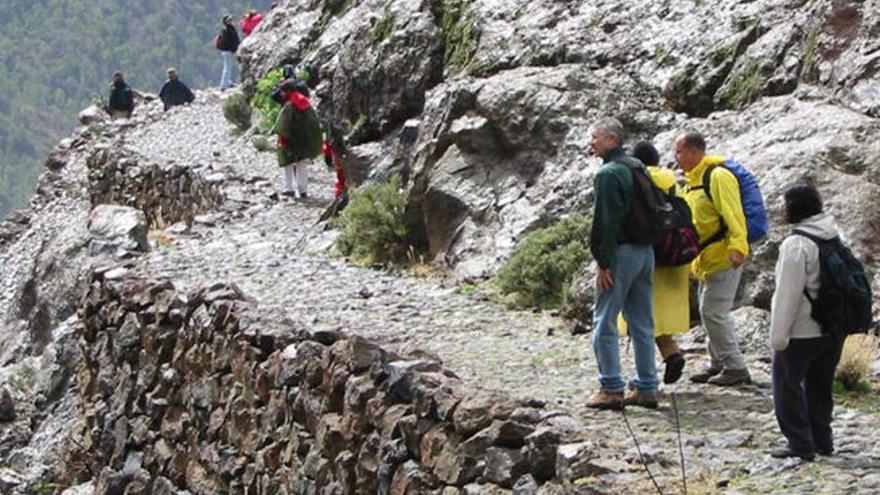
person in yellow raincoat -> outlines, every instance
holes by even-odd
[[[677,382],[681,376],[685,364],[685,360],[673,336],[686,332],[690,328],[689,279],[690,265],[681,266],[655,266],[653,281],[654,286],[653,305],[655,328],[655,341],[665,364],[663,383],[669,384]],[[659,154],[652,143],[643,141],[634,145],[631,154],[645,164],[656,186],[665,192],[674,188],[677,196],[684,197],[682,189],[677,185],[674,171],[659,167]],[[622,314],[617,322],[622,334],[626,332],[625,318]]]

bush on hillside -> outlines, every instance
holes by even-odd
[[[386,183],[371,185],[354,190],[349,204],[334,221],[334,226],[341,229],[337,244],[341,252],[357,263],[366,265],[396,263],[404,260],[406,251],[406,228],[404,217],[406,199],[402,191],[400,178],[396,176]]]
[[[223,103],[223,113],[226,119],[240,130],[245,131],[250,127],[251,119],[251,110],[244,95],[237,93],[225,99]]]
[[[497,274],[497,281],[502,293],[515,296],[520,305],[544,308],[557,307],[562,301],[575,273],[581,265],[591,259],[587,247],[591,225],[589,219],[583,215],[575,214],[544,228],[533,231],[520,241],[511,257]]]
[[[272,147],[267,138],[261,135],[257,135],[252,138],[252,143],[254,147],[257,151],[262,152],[270,151]]]
[[[261,117],[258,127],[258,132],[265,134],[270,133],[276,121],[282,107],[271,97],[274,91],[283,78],[283,68],[276,68],[271,70],[262,78],[256,84],[255,92],[251,101],[251,106],[258,111]]]
[[[871,374],[873,365],[878,358],[878,350],[880,350],[880,342],[876,336],[865,334],[858,334],[850,336],[846,339],[840,361],[837,368],[836,377],[846,390],[853,391],[863,391],[868,378]],[[866,388],[870,390],[870,385]]]

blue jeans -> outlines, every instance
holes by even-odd
[[[234,67],[236,62],[234,52],[220,51],[223,62],[223,66],[220,85],[221,89],[226,89],[233,86],[233,79]]]
[[[623,392],[625,385],[621,377],[619,339],[617,316],[622,311],[627,322],[634,350],[637,378],[632,382],[641,393],[656,393],[658,385],[654,356],[653,285],[654,255],[652,247],[627,244],[618,246],[611,268],[614,286],[607,293],[596,288],[596,297],[592,341],[599,370],[599,379],[602,389],[608,392]]]

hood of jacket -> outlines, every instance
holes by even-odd
[[[809,217],[793,225],[793,229],[802,231],[808,234],[824,239],[832,239],[839,235],[839,230],[832,216],[828,213],[823,212],[819,214]]]
[[[310,104],[309,99],[299,91],[295,90],[289,92],[287,97],[287,101],[297,110],[301,112],[310,109]]]

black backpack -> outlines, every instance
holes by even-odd
[[[656,186],[645,166],[636,159],[628,157],[620,161],[632,171],[634,182],[634,186],[632,202],[632,209],[626,221],[624,228],[626,236],[626,240],[630,243],[641,245],[653,245],[661,241],[668,232],[675,227],[675,210],[668,200],[666,194]]]
[[[653,244],[656,266],[681,266],[689,263],[697,257],[701,249],[698,235],[692,219],[692,214],[690,208],[685,200],[675,194],[674,185],[666,194],[666,198],[673,209],[673,227],[664,233],[659,241]]]
[[[812,299],[805,289],[804,293],[812,304],[811,317],[819,323],[824,333],[843,338],[850,334],[866,332],[872,325],[872,291],[863,266],[855,257],[849,248],[844,245],[839,237],[828,240],[820,238],[799,230],[794,230],[793,234],[805,237],[816,243],[819,248],[820,268],[820,287],[817,299]]]

